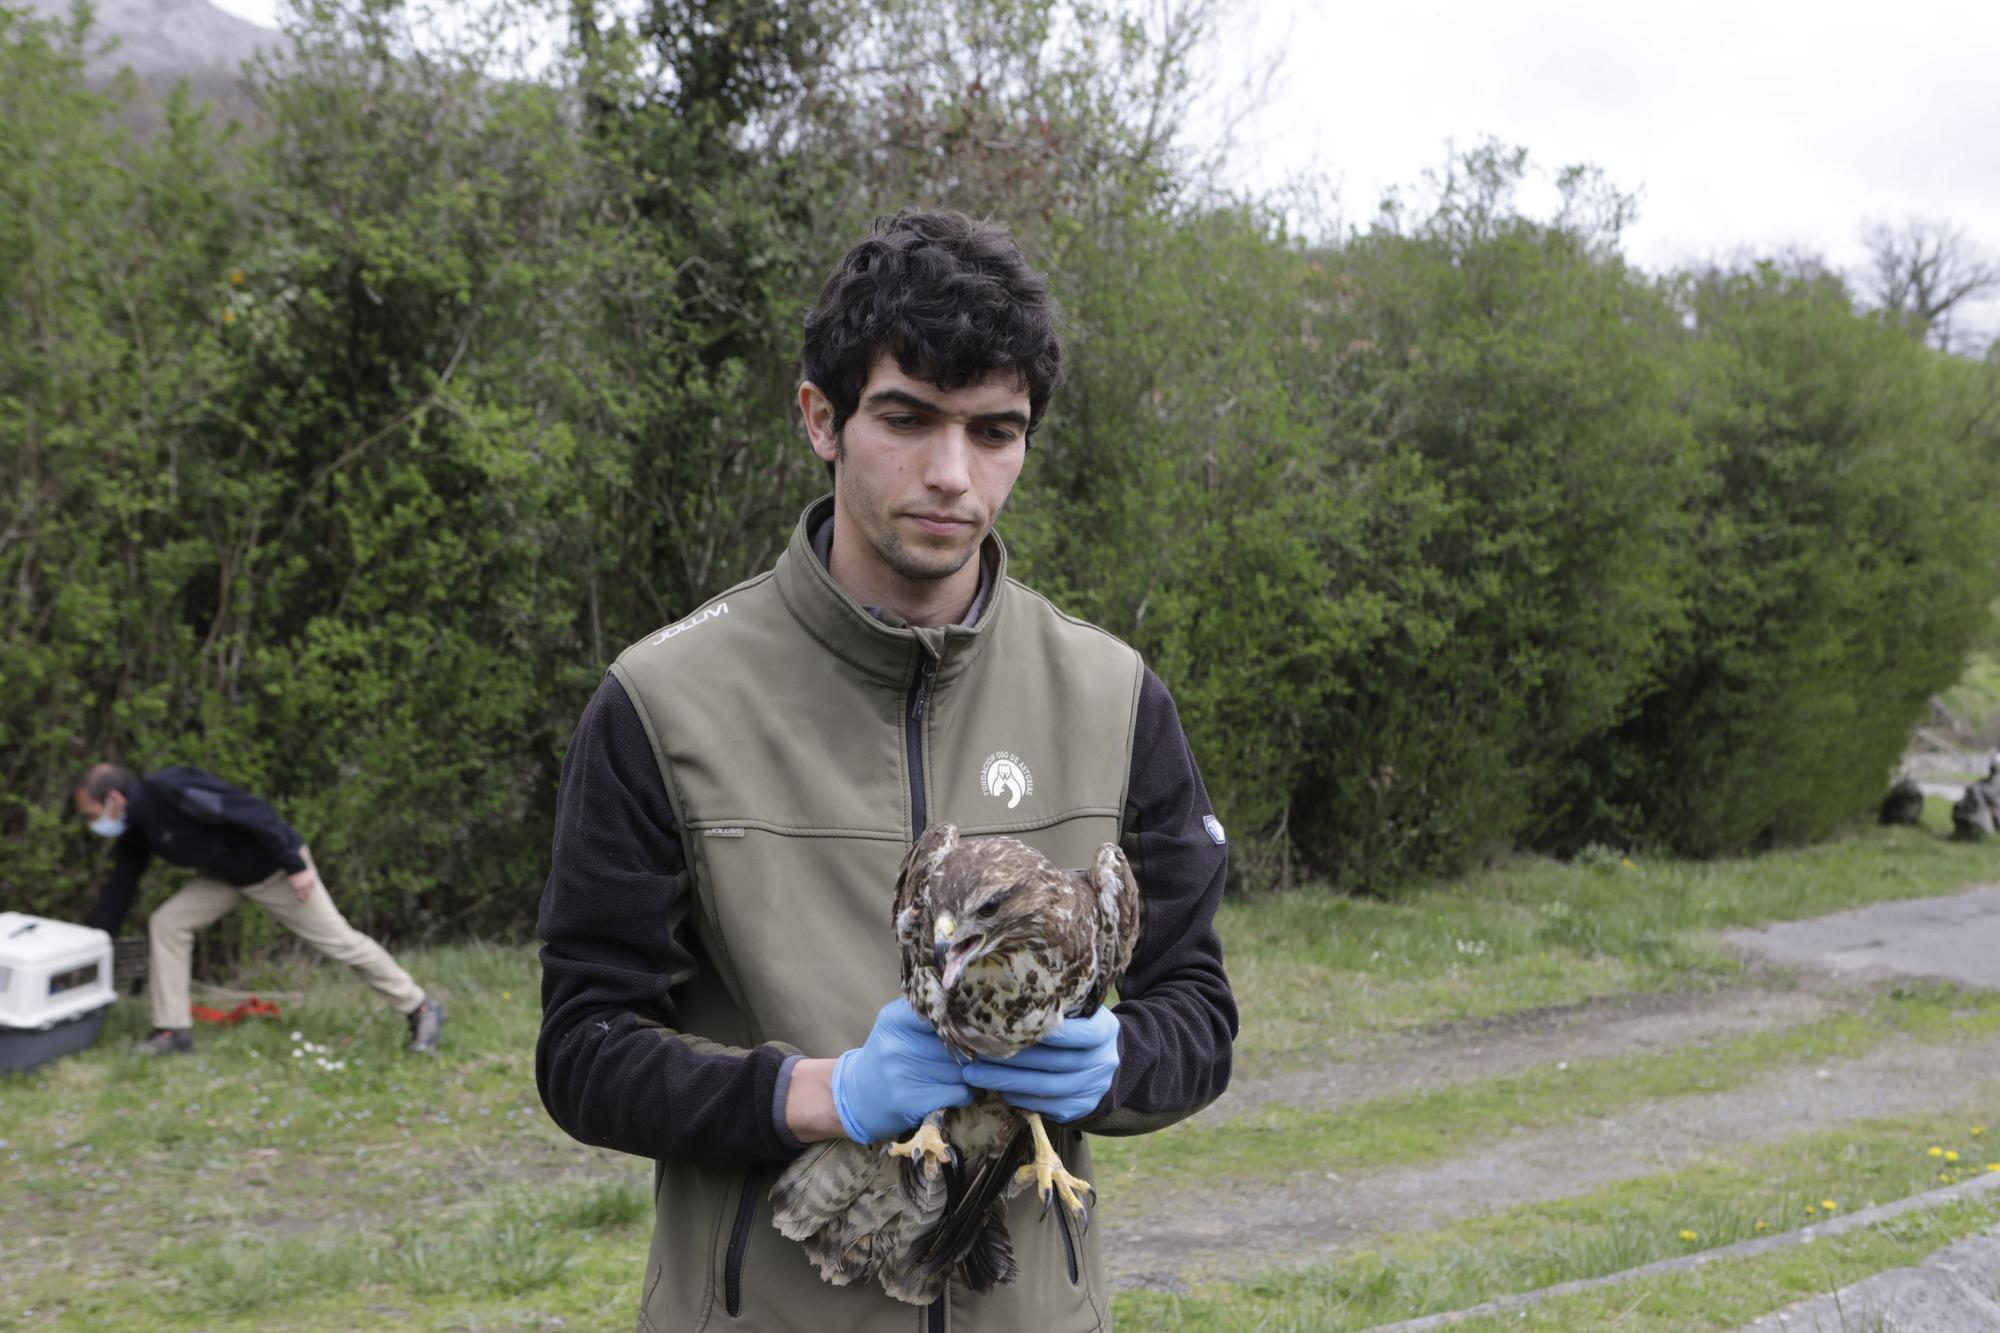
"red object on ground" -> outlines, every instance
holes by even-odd
[[[191,1016],[198,1022],[225,1025],[233,1025],[248,1017],[262,1017],[277,1018],[281,1015],[278,1005],[253,996],[226,1012],[199,1004],[191,1005]]]

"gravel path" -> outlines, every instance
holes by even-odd
[[[1694,1164],[1711,1151],[1780,1140],[1869,1118],[1952,1108],[1972,1102],[2000,1067],[2000,1036],[1959,1043],[1895,1044],[1817,1068],[1781,1070],[1732,1091],[1643,1103],[1609,1116],[1496,1137],[1474,1155],[1430,1165],[1348,1175],[1303,1171],[1277,1184],[1237,1184],[1224,1193],[1175,1190],[1164,1182],[1142,1215],[1112,1214],[1105,1219],[1108,1268],[1118,1286],[1174,1288],[1190,1280],[1320,1259],[1373,1236],[1433,1228],[1460,1217],[1580,1194],[1614,1182]],[[1543,1037],[1522,1038],[1517,1050],[1541,1052]]]
[[[1864,1004],[1868,994],[1852,986],[1813,985],[1791,989],[1737,987],[1705,992],[1677,992],[1621,997],[1514,1014],[1488,1021],[1430,1029],[1374,1051],[1318,1067],[1254,1079],[1239,1079],[1203,1116],[1226,1120],[1272,1103],[1327,1109],[1362,1101],[1506,1075],[1545,1065],[1661,1051],[1677,1046],[1798,1025]]]

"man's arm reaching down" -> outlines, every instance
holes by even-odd
[[[684,859],[656,758],[628,695],[608,676],[580,719],[566,758],[558,798],[551,872],[540,907],[543,1020],[537,1047],[537,1082],[545,1105],[559,1126],[582,1142],[658,1159],[697,1159],[707,1162],[789,1159],[804,1145],[783,1124],[788,1085],[797,1054],[775,1043],[742,1050],[675,1030],[674,988],[694,975],[698,962],[688,943],[692,929]]]
[[[138,831],[129,829],[115,841],[114,865],[102,887],[86,924],[116,936],[136,897],[140,879],[151,858],[151,849]]]

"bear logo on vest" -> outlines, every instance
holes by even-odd
[[[987,758],[982,770],[981,789],[987,796],[1007,798],[1007,809],[1016,809],[1024,796],[1031,795],[1034,789],[1033,778],[1027,767],[1016,755],[1006,752],[996,752]]]

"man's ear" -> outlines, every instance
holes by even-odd
[[[799,386],[798,401],[813,452],[822,460],[830,463],[835,461],[838,451],[838,441],[833,425],[834,410],[832,402],[822,390],[810,381],[805,381]]]

